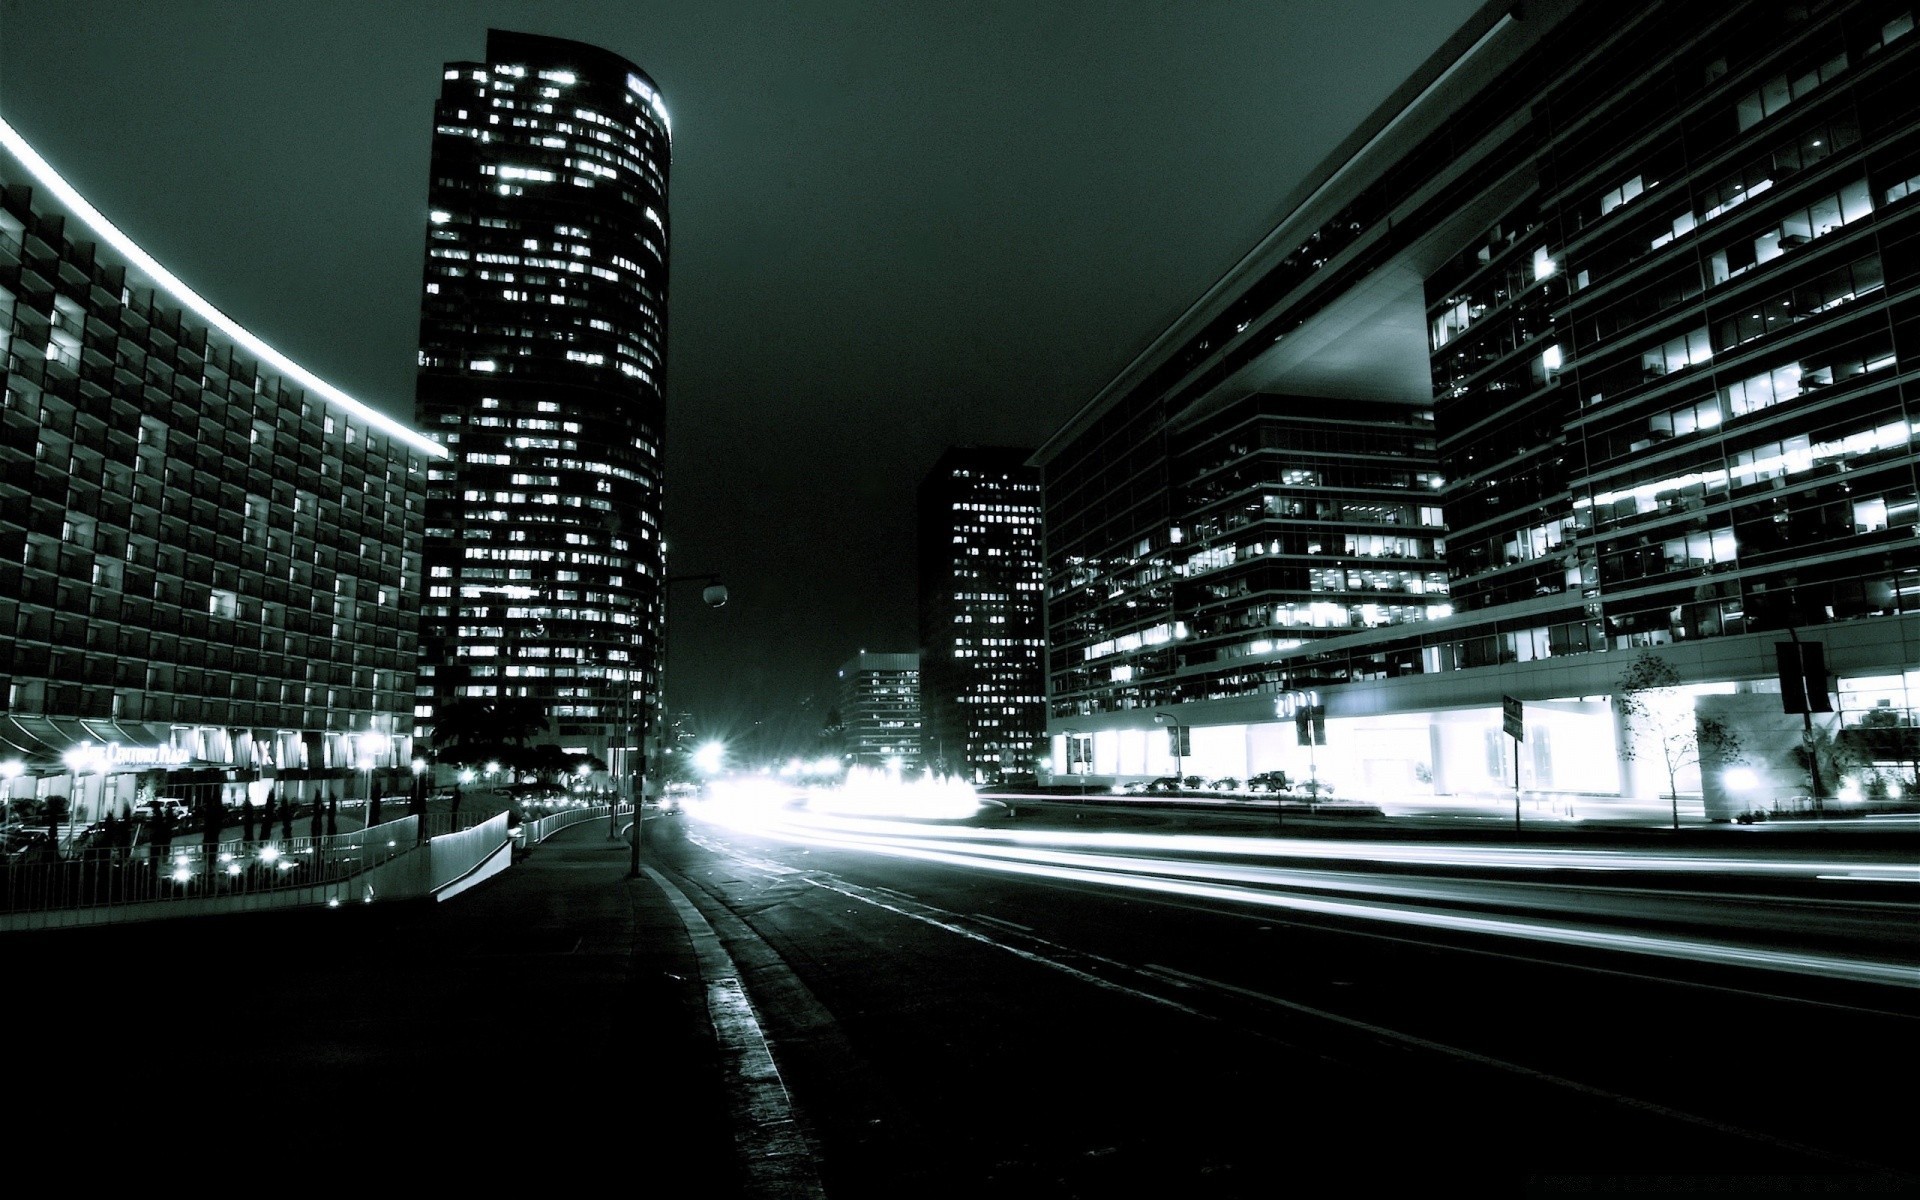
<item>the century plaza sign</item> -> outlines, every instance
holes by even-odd
[[[184,749],[170,745],[129,745],[113,742],[106,745],[107,760],[115,767],[158,767],[182,765],[189,761],[189,755]]]

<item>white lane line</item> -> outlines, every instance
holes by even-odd
[[[1156,965],[1143,969],[1172,982],[1182,982],[1191,987],[1219,991],[1367,1033],[1375,1037],[1517,1075],[1669,1119],[1776,1146],[1814,1159],[1842,1164],[1856,1170],[1883,1173],[1885,1166],[1853,1159],[1779,1137],[1716,1120],[1479,1053],[1280,998],[1270,994]]]
[[[1009,921],[983,914],[973,914],[971,919],[1000,928],[1023,934],[1032,934],[1034,931],[1033,927]]]
[[[1211,1020],[1211,1016],[1166,997],[1118,983],[1043,955],[1004,943],[957,923],[962,918],[922,904],[916,905],[923,911],[917,911],[879,899],[858,886],[822,877],[810,877],[805,881],[817,887],[935,927],[1037,964],[1062,972],[1091,985],[1155,1003],[1195,1017]],[[1077,955],[1121,970],[1132,971],[1126,965],[1084,954]]]
[[[691,937],[707,992],[709,1012],[720,1048],[731,1069],[726,1073],[735,1142],[752,1194],[775,1200],[825,1200],[826,1195],[815,1169],[813,1150],[797,1120],[793,1104],[735,964],[709,922],[677,887],[651,867],[643,867],[648,877],[665,893]]]
[[[1361,1031],[1380,1038],[1509,1073],[1677,1121],[1789,1150],[1816,1160],[1843,1164],[1853,1169],[1877,1172],[1885,1169],[1879,1165],[1855,1160],[1761,1132],[1736,1126],[1503,1060],[1247,989],[1158,965],[1125,968],[1129,973],[1191,989],[1207,989],[1232,994]],[[810,877],[808,883],[933,926],[1110,990],[1153,1002],[1202,1019],[1218,1021],[1220,1017],[1158,994],[1099,977],[1031,951],[1001,943],[935,915],[942,911],[916,902],[920,912],[879,900],[856,885]]]

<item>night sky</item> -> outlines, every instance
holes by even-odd
[[[726,609],[702,612],[694,589],[675,589],[668,700],[713,732],[811,736],[829,703],[833,669],[855,652],[915,649],[913,491],[942,448],[959,443],[1039,445],[1274,225],[1287,192],[1480,6],[1480,0],[854,4],[742,0],[515,3],[510,0],[0,0],[0,113],[105,214],[202,294],[319,376],[410,423],[432,111],[443,62],[481,59],[489,26],[593,42],[637,62],[661,86],[674,123],[666,518],[672,573],[722,572],[733,594]]]

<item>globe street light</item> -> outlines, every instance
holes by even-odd
[[[631,844],[630,877],[638,878],[641,868],[641,849],[644,830],[644,807],[647,760],[646,744],[650,707],[641,694],[637,722],[629,708],[629,733],[633,737],[634,751],[630,783],[633,800],[634,823]],[[702,600],[708,607],[718,609],[728,603],[729,593],[718,574],[667,576],[661,586],[662,617],[665,613],[667,592],[672,584],[691,582],[703,583]],[[663,644],[660,656],[661,678],[655,695],[664,693],[665,657]],[[631,681],[627,694],[630,707],[636,697]],[[661,626],[664,641],[665,623],[663,618]]]

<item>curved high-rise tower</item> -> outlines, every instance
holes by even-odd
[[[419,726],[427,734],[449,702],[464,699],[529,701],[545,711],[549,741],[604,757],[622,775],[641,697],[653,696],[663,561],[660,533],[668,265],[670,131],[666,109],[654,82],[634,63],[592,45],[493,29],[484,60],[445,67],[432,144],[416,423],[452,453],[432,474],[426,504],[426,592],[422,603]]]

